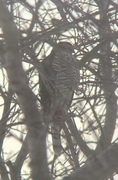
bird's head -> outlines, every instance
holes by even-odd
[[[72,44],[68,42],[59,42],[57,45],[57,47],[63,50],[67,51],[71,53],[74,53],[74,48]]]
[[[52,50],[52,54],[56,54],[54,53],[57,52],[60,50],[66,51],[70,53],[74,53],[74,48],[72,44],[68,42],[60,42],[56,44],[55,44],[53,49]]]
[[[74,48],[72,44],[68,42],[61,42],[54,44],[54,46],[51,52],[52,57],[56,52],[60,52],[58,51],[60,50],[66,51],[72,54],[73,52],[74,54]]]

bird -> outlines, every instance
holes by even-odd
[[[43,69],[44,73],[43,75],[45,78],[45,82],[41,76],[39,77],[40,93],[41,100],[40,100],[44,115],[48,115],[47,116],[51,115],[51,131],[52,137],[53,149],[56,155],[60,155],[62,151],[61,139],[60,134],[61,128],[60,123],[65,122],[64,118],[67,114],[70,106],[72,102],[74,91],[78,89],[79,84],[80,80],[80,76],[79,69],[76,58],[73,54],[74,53],[74,49],[73,45],[69,42],[58,42],[60,43],[56,43],[51,52],[47,57],[43,59],[42,64]]]

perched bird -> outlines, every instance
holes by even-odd
[[[52,137],[53,147],[55,154],[59,155],[61,153],[62,147],[61,148],[60,129],[61,131],[60,122],[65,122],[64,118],[67,113],[72,101],[75,89],[76,90],[77,90],[79,83],[79,70],[77,64],[77,62],[73,54],[74,53],[74,49],[72,45],[68,42],[58,42],[52,50],[49,56],[46,57],[42,62],[42,64],[46,81],[44,82],[41,76],[40,76],[39,80],[40,88],[41,104],[45,115],[51,115],[52,120],[51,127]]]

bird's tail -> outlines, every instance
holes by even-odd
[[[60,155],[62,150],[61,141],[60,133],[61,129],[60,125],[57,123],[52,123],[51,126],[52,140],[53,145],[53,149],[56,155]]]

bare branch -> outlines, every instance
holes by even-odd
[[[7,74],[9,78],[9,81],[13,90],[17,95],[19,99],[21,106],[22,109],[25,116],[27,128],[28,128],[29,135],[28,140],[29,150],[31,159],[31,163],[30,165],[32,169],[32,178],[36,180],[41,179],[48,179],[49,175],[48,174],[48,169],[47,165],[45,141],[46,135],[46,130],[41,121],[41,118],[39,114],[36,102],[36,98],[30,89],[28,85],[28,83],[27,78],[22,66],[21,61],[18,44],[18,32],[15,24],[11,15],[5,5],[4,1],[0,1],[0,20],[4,36],[6,48],[5,63],[5,67],[7,71]]]
[[[118,144],[115,144],[111,146],[111,147],[100,154],[96,156],[94,156],[92,160],[90,160],[83,166],[79,169],[78,169],[73,173],[69,176],[63,179],[66,180],[90,180],[94,179],[99,180],[105,179],[107,178],[117,170],[118,166],[118,158],[117,154],[118,150]]]

